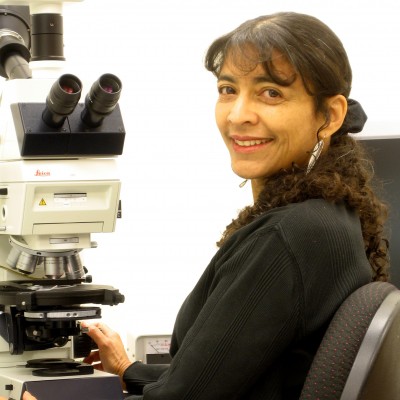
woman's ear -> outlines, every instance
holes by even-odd
[[[347,99],[342,95],[336,95],[327,99],[327,110],[329,114],[330,118],[329,123],[323,131],[325,136],[325,137],[333,135],[342,125],[346,115],[347,111]]]

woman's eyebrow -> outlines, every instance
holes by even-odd
[[[263,83],[265,82],[270,83],[274,83],[275,81],[268,75],[262,75],[258,76],[252,77],[252,81],[254,81],[254,83]],[[231,75],[230,75],[223,74],[218,77],[218,81],[227,81],[233,83],[237,82],[237,78]]]
[[[236,80],[233,76],[224,74],[225,75],[219,75],[218,77],[218,81],[227,81],[233,83],[237,82],[236,81]]]

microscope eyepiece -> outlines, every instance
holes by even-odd
[[[85,99],[85,107],[81,114],[81,118],[83,122],[91,127],[95,127],[100,126],[104,118],[112,112],[116,106],[119,100],[122,88],[122,84],[119,78],[112,74],[103,74],[98,80],[94,82]]]
[[[67,116],[71,114],[75,108],[81,96],[82,83],[77,77],[71,74],[65,74],[60,77],[52,86],[50,91],[46,99],[46,107],[42,115],[43,121],[48,125],[54,127],[60,127],[64,122]]]

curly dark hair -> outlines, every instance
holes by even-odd
[[[373,165],[361,143],[347,134],[361,131],[365,121],[359,122],[359,116],[355,114],[353,108],[349,107],[346,117],[341,128],[332,136],[328,150],[322,154],[309,173],[294,164],[290,171],[285,170],[265,179],[263,189],[253,205],[244,208],[226,229],[218,243],[219,247],[238,229],[246,225],[270,209],[315,198],[321,198],[334,203],[346,203],[348,207],[356,211],[360,219],[366,254],[373,270],[373,280],[388,281],[388,242],[385,236],[384,227],[388,212],[388,207],[378,196],[377,180],[374,179]],[[280,85],[290,85],[293,80],[282,81],[274,69],[272,53],[276,49],[289,61],[303,81],[306,89],[314,99],[316,113],[323,113],[328,125],[330,116],[326,108],[326,98],[339,94],[347,97],[349,106],[355,103],[348,97],[351,89],[352,73],[346,52],[339,38],[323,23],[312,16],[290,12],[281,12],[247,21],[231,32],[215,40],[208,49],[205,60],[205,67],[218,76],[228,54],[245,73],[261,63],[268,75]],[[317,137],[322,128],[317,133]]]
[[[246,207],[239,212],[238,217],[229,224],[218,243],[219,246],[238,229],[249,223],[262,214],[271,209],[292,203],[296,203],[315,198],[321,198],[334,203],[344,202],[359,215],[365,246],[365,251],[373,270],[373,280],[388,281],[388,242],[385,237],[384,226],[388,209],[386,204],[379,199],[375,193],[379,191],[378,181],[374,180],[373,164],[368,158],[365,150],[361,143],[348,135],[333,136],[329,150],[323,154],[310,172],[306,175],[304,169],[293,165],[292,171],[282,171],[274,176],[266,179],[263,189],[254,205]]]

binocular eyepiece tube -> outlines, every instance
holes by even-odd
[[[118,102],[121,94],[122,84],[119,78],[112,74],[107,73],[103,75],[93,83],[85,99],[84,109],[81,113],[81,121],[89,127],[95,128],[101,125],[105,117],[112,113]],[[46,106],[42,114],[42,120],[49,126],[56,128],[61,127],[69,115],[73,112],[81,97],[82,85],[81,81],[75,76],[71,74],[64,74],[53,84],[46,99]]]
[[[116,106],[120,97],[122,86],[120,79],[116,76],[108,73],[109,74],[104,74],[96,81],[93,84],[85,99],[85,107],[81,114],[82,121],[87,125],[91,127],[95,127],[100,126],[104,118],[112,112]]]
[[[64,74],[53,84],[46,99],[46,107],[42,115],[43,121],[48,125],[54,127],[58,127],[62,126],[65,120],[74,110],[81,96],[82,83],[77,77],[71,74]]]

